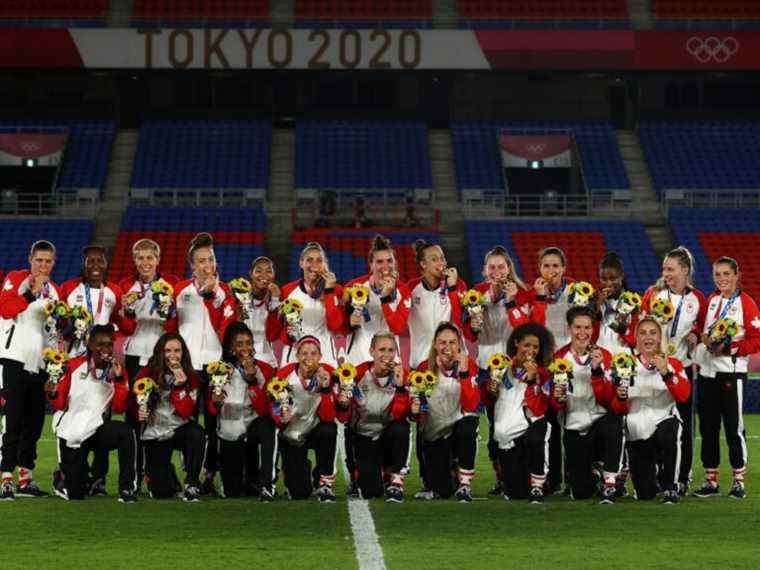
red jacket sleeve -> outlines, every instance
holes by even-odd
[[[278,310],[273,310],[268,312],[268,313],[265,325],[265,334],[267,339],[270,343],[276,341],[280,336],[284,327],[278,315]]]
[[[399,297],[397,306],[394,311],[391,307],[391,297],[381,298],[381,307],[386,321],[391,332],[397,335],[401,335],[406,331],[411,305],[411,293],[404,283],[398,282],[396,292]]]
[[[528,293],[528,298],[530,305],[530,322],[538,324],[545,325],[546,321],[546,297],[537,295],[536,290],[530,290]]]
[[[20,313],[27,309],[30,303],[28,298],[23,295],[18,295],[18,289],[21,284],[28,275],[28,271],[13,271],[7,275],[3,283],[2,291],[0,293],[0,316],[4,319],[13,319]]]
[[[328,391],[320,393],[321,399],[318,409],[318,415],[321,421],[328,423],[335,421],[337,415],[334,396],[332,389]]]
[[[170,395],[170,401],[176,412],[182,419],[186,420],[190,418],[195,411],[196,405],[196,400],[191,396],[191,392],[199,389],[200,382],[194,370],[189,376],[187,384],[177,388],[173,388]]]
[[[618,414],[622,415],[626,415],[629,410],[629,404],[628,400],[620,400],[616,393],[610,403],[609,409]]]
[[[481,402],[480,389],[477,382],[478,368],[476,363],[471,357],[469,360],[469,367],[466,378],[460,377],[460,404],[463,412],[468,413],[476,413]]]
[[[280,336],[280,340],[284,345],[289,346],[293,344],[293,342],[287,334],[287,328],[284,324],[282,318],[278,315],[277,317],[280,324],[279,328]],[[299,285],[299,281],[293,281],[283,286],[281,293],[281,301],[286,300],[290,295]]]
[[[463,319],[463,310],[461,305],[460,294],[467,291],[466,283],[460,278],[457,282],[454,288],[448,287],[448,295],[451,305],[451,322],[452,322],[461,328]]]
[[[325,314],[327,329],[333,333],[340,333],[344,332],[343,328],[345,320],[345,312],[342,303],[343,289],[341,285],[336,285],[333,289],[324,293],[323,301],[325,309]]]
[[[249,388],[248,394],[255,412],[259,417],[271,417],[271,403],[266,391],[266,384],[263,386],[254,386]]]
[[[744,339],[731,343],[731,354],[742,357],[760,352],[760,312],[755,301],[750,297],[742,292],[741,297],[743,316],[743,325],[745,330]]]
[[[397,389],[391,404],[390,411],[391,416],[394,421],[404,421],[409,416],[411,407],[411,402],[408,391],[406,389],[402,390]]]
[[[644,294],[642,298],[641,312],[645,314],[650,313],[651,309],[651,303],[653,298],[655,294],[655,290],[654,287],[650,287]]]
[[[542,389],[540,384],[537,382],[527,386],[525,393],[525,406],[530,410],[534,417],[543,417],[547,412],[549,404],[548,397]]]
[[[52,397],[47,393],[47,397],[53,409],[57,411],[65,411],[68,406],[68,399],[71,385],[72,377],[71,373],[74,368],[70,362],[70,366],[68,370],[57,384],[55,395]]]
[[[693,292],[698,300],[699,306],[697,319],[691,332],[697,335],[698,339],[702,334],[703,332],[707,314],[708,304],[704,294],[700,291],[695,289]]]
[[[123,367],[123,376],[122,380],[113,382],[114,392],[111,403],[111,409],[113,413],[118,414],[126,413],[129,401],[130,392],[129,387],[129,379],[126,367]]]
[[[691,392],[691,383],[684,370],[682,363],[677,359],[669,357],[668,362],[673,374],[669,379],[665,381],[669,391],[677,402],[682,404],[689,400]]]

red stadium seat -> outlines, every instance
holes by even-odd
[[[467,20],[581,20],[585,21],[596,20],[624,20],[628,19],[627,4],[626,0],[517,0],[513,1],[495,0],[457,0],[457,7],[461,18]]]
[[[760,18],[760,2],[754,0],[654,0],[652,4],[655,17],[662,20],[755,20]]]
[[[432,0],[295,0],[295,14],[296,20],[310,20],[314,21],[325,20],[392,20],[396,21],[411,20],[427,20],[432,18]]]
[[[0,20],[25,20],[29,19],[48,20],[104,20],[108,9],[108,0],[3,0],[0,4]]]
[[[254,20],[269,20],[270,4],[269,0],[134,0],[133,18],[141,21],[156,20],[179,21],[186,20],[193,21],[216,20],[232,21],[237,20],[249,21]]]

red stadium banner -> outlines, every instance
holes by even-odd
[[[10,165],[17,166],[25,159],[36,159],[43,162],[47,165],[55,165],[59,163],[64,149],[67,138],[65,134],[35,133],[0,133],[0,166]]]
[[[648,70],[756,70],[760,69],[760,33],[739,31],[527,30],[469,30],[269,29],[86,29],[25,29],[4,29],[0,37],[0,68],[53,68],[82,67],[92,69],[286,69],[325,70],[421,70],[444,69],[479,70],[499,69]]]
[[[512,167],[525,168],[530,162],[539,161],[543,167],[562,168],[569,168],[572,162],[570,148],[571,140],[569,135],[521,135],[501,134],[500,139],[502,162],[503,166],[508,168]]]

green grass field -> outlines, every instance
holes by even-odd
[[[541,506],[506,502],[499,498],[484,498],[493,481],[484,448],[481,444],[475,492],[479,499],[468,505],[447,501],[424,503],[409,500],[401,506],[372,501],[370,507],[388,568],[426,567],[432,568],[670,568],[679,569],[714,565],[721,568],[754,568],[760,556],[760,475],[750,467],[747,483],[749,497],[741,503],[724,497],[705,501],[689,498],[672,507],[655,502],[639,504],[628,498],[611,507],[553,497]],[[315,500],[297,503],[281,499],[270,505],[250,499],[236,500],[207,499],[198,505],[176,501],[153,501],[144,497],[135,505],[120,505],[115,499],[116,461],[114,455],[109,480],[111,495],[71,504],[56,498],[0,503],[0,522],[3,534],[2,568],[76,568],[96,566],[103,569],[134,568],[230,568],[264,566],[268,568],[357,568],[351,524],[341,480],[337,504],[318,504]],[[47,489],[56,457],[53,438],[48,426],[43,436],[36,477]],[[746,417],[751,459],[760,455],[760,440],[751,436],[760,433],[760,416]],[[408,480],[407,494],[410,498],[418,487],[416,472]],[[722,479],[724,493],[730,484],[730,470],[724,467]]]

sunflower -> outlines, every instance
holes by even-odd
[[[267,390],[270,395],[271,396],[276,399],[280,394],[287,391],[289,387],[287,380],[275,377],[271,379],[267,387]]]
[[[52,363],[58,364],[62,364],[67,361],[68,357],[66,353],[57,351],[56,352],[55,350],[50,359]]]
[[[43,351],[42,355],[43,359],[48,361],[52,361],[53,356],[57,351],[54,350],[50,348],[45,348]]]
[[[133,393],[137,396],[143,396],[154,390],[156,386],[155,382],[150,378],[146,377],[140,379],[135,382],[133,389]]]
[[[662,313],[663,317],[670,318],[673,316],[675,311],[673,305],[669,302],[664,304],[662,308]]]
[[[361,305],[366,304],[369,297],[369,293],[366,287],[362,285],[355,285],[349,288],[349,293],[351,300],[352,304]]]
[[[233,366],[228,363],[223,361],[219,361],[217,373],[219,375],[230,375],[233,371]]]
[[[563,358],[555,358],[551,363],[548,368],[549,372],[556,374],[566,374],[572,371],[572,364],[567,360]]]
[[[586,282],[576,282],[574,285],[573,291],[580,295],[584,297],[588,297],[592,296],[594,292],[594,288],[590,283]]]
[[[429,387],[434,387],[436,384],[438,379],[436,374],[431,371],[427,371],[423,372],[423,377],[426,383]]]
[[[218,361],[211,361],[213,362],[209,362],[206,366],[206,371],[209,375],[213,375],[214,374],[218,371],[220,366],[220,362]]]
[[[715,330],[716,336],[720,336],[721,337],[725,336],[726,333],[728,329],[728,324],[724,321],[726,320],[721,320],[716,323]]]
[[[71,308],[71,317],[74,319],[79,319],[84,320],[91,323],[92,318],[87,308],[80,306],[75,306]]]
[[[423,373],[416,371],[412,371],[408,377],[410,387],[413,391],[418,393],[424,391],[427,383]]]
[[[280,314],[287,315],[296,312],[300,313],[303,309],[303,305],[295,299],[288,298],[281,304],[280,309]]]
[[[60,318],[65,318],[69,316],[70,310],[68,306],[65,302],[61,301],[56,301],[55,306],[54,313]]]
[[[336,374],[339,380],[343,382],[350,381],[354,380],[357,373],[356,369],[351,363],[345,362],[336,370]]]
[[[229,285],[232,291],[236,293],[248,293],[252,290],[252,286],[250,281],[244,277],[240,277],[230,281]]]
[[[633,368],[634,364],[633,358],[630,354],[626,353],[619,353],[613,357],[612,361],[612,365],[614,369],[627,368]]]
[[[57,302],[52,300],[46,303],[43,310],[47,316],[51,316],[54,312],[57,304]]]
[[[478,306],[483,304],[483,297],[480,292],[474,289],[470,289],[463,294],[462,299],[462,305],[466,307],[471,307]]]
[[[511,360],[508,356],[503,353],[499,352],[494,354],[488,359],[487,364],[488,367],[493,370],[502,370],[506,368],[511,364]]]

